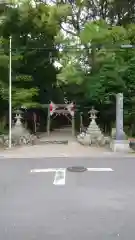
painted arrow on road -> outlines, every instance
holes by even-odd
[[[50,173],[54,172],[55,174],[53,184],[59,186],[65,185],[66,179],[66,168],[48,168],[44,169],[33,169],[29,172],[32,173],[48,173],[52,172]],[[115,171],[111,168],[87,168],[87,171],[96,172],[112,172]]]

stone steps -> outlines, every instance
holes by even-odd
[[[47,140],[43,139],[45,140],[41,140],[37,143],[44,144],[68,144],[68,140]]]

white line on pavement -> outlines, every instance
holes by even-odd
[[[111,168],[87,168],[88,171],[101,172],[110,172],[115,171]]]
[[[56,171],[53,184],[56,185],[65,185],[66,173],[66,169],[63,169],[61,168]]]
[[[44,173],[55,172],[59,169],[53,168],[48,168],[44,169],[33,169],[29,172],[34,173]]]
[[[66,168],[48,168],[44,169],[34,169],[30,170],[30,173],[49,173],[54,172],[55,174],[53,184],[59,186],[65,185],[66,179]],[[115,171],[111,168],[87,168],[87,171],[96,172],[110,172]]]
[[[44,173],[55,172],[64,171],[67,169],[65,168],[47,168],[45,169],[33,169],[29,172],[34,173]],[[115,171],[111,168],[87,168],[87,171],[102,172],[110,172]]]

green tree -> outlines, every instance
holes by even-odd
[[[13,98],[12,100],[13,106],[18,107],[21,105],[25,105],[28,107],[42,106],[41,105],[48,102],[53,96],[53,91],[55,91],[54,86],[56,82],[56,70],[53,65],[54,61],[57,56],[57,49],[55,48],[54,39],[60,29],[60,25],[61,19],[65,14],[65,9],[61,7],[53,6],[49,6],[42,3],[38,4],[35,7],[27,1],[23,2],[16,7],[12,6],[12,7],[9,6],[7,10],[4,14],[5,17],[1,23],[0,30],[0,34],[4,40],[1,46],[2,51],[1,56],[3,59],[5,56],[7,63],[2,62],[4,65],[6,75],[2,81],[5,87],[4,93],[6,94],[6,100],[8,95],[8,71],[9,37],[11,34],[12,38],[12,80],[13,90],[12,94]]]

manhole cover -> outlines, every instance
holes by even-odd
[[[82,172],[87,171],[87,168],[86,168],[82,166],[71,166],[73,167],[68,167],[67,170],[71,172]]]

